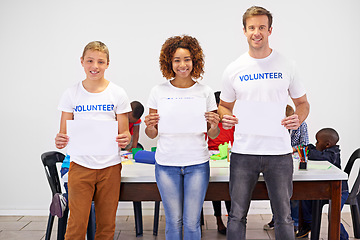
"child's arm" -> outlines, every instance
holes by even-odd
[[[215,110],[214,112],[206,112],[205,115],[207,122],[207,132],[208,136],[212,139],[214,139],[220,134],[220,130],[218,126],[218,125],[220,118],[218,114],[217,114]]]
[[[149,111],[149,115],[146,116],[144,121],[146,125],[146,127],[145,132],[148,137],[152,139],[156,137],[158,134],[158,128],[157,128],[159,120],[159,114],[158,114],[156,109],[151,109],[150,107]]]
[[[138,143],[139,135],[139,133],[140,125],[134,125],[133,128],[132,143],[131,149],[132,148],[136,148]]]
[[[315,146],[311,144],[309,144],[308,147],[309,152],[308,154],[308,158],[309,160],[324,161],[328,161],[333,164],[335,165],[336,159],[336,153],[330,149],[326,149],[322,151],[317,150]]]
[[[131,137],[129,130],[128,114],[127,113],[123,113],[121,114],[117,114],[116,118],[118,122],[118,135],[116,138],[116,142],[118,142],[118,146],[121,148],[124,148],[129,144]]]
[[[60,130],[55,139],[55,144],[58,149],[62,149],[67,146],[69,139],[68,135],[67,137],[66,126],[66,121],[69,120],[73,120],[73,113],[67,112],[62,112],[60,123]]]

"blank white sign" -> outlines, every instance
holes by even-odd
[[[205,116],[206,108],[206,99],[204,98],[181,97],[179,98],[166,98],[160,99],[158,106],[158,111],[160,118],[158,125],[158,129],[159,133],[201,133],[207,131],[207,124]]]
[[[86,120],[67,120],[67,134],[69,137],[69,142],[67,148],[67,152],[70,156],[81,155],[114,155],[118,154],[118,145],[116,141],[116,137],[118,134],[118,121],[108,121]]]

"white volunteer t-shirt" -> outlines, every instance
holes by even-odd
[[[58,109],[64,112],[74,113],[74,120],[92,120],[115,121],[116,114],[120,114],[130,112],[131,108],[129,100],[123,88],[120,87],[111,82],[103,92],[97,93],[89,93],[83,86],[81,81],[65,91],[59,103]],[[101,169],[121,163],[121,159],[119,154],[116,155],[104,156],[70,156],[70,160],[82,166],[92,169]]]
[[[285,107],[289,98],[299,98],[306,94],[305,89],[300,81],[296,71],[294,62],[288,60],[274,50],[268,57],[261,59],[252,58],[248,53],[242,55],[228,66],[224,72],[222,80],[223,84],[220,98],[225,102],[244,101],[282,103]],[[235,134],[234,139],[234,144],[232,148],[232,152],[244,154],[265,155],[277,155],[286,154],[292,152],[290,138],[290,134],[283,134],[283,137],[278,137],[243,134]],[[263,120],[266,121],[266,115]],[[285,116],[285,108],[284,110],[284,118]]]
[[[194,134],[184,134],[186,133],[177,134],[159,133],[159,138],[158,138],[156,154],[155,153],[156,162],[161,165],[172,166],[186,166],[204,163],[209,160],[209,155],[207,143],[204,133]],[[175,87],[168,81],[164,83],[156,86],[151,91],[147,106],[152,109],[158,109],[158,104],[160,99],[164,98],[187,97],[206,98],[206,111],[213,111],[217,109],[214,93],[210,87],[199,83],[196,83],[189,88],[179,88]]]

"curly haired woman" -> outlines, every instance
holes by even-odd
[[[172,37],[166,40],[162,47],[160,55],[160,68],[164,77],[169,81],[156,86],[151,91],[148,102],[149,114],[145,118],[146,127],[145,132],[149,138],[154,138],[159,135],[157,145],[155,171],[156,181],[163,203],[166,219],[166,240],[182,240],[184,231],[184,239],[191,240],[201,240],[200,217],[201,211],[209,181],[209,154],[207,148],[207,144],[204,133],[168,133],[158,132],[158,124],[161,116],[158,112],[160,99],[179,98],[204,98],[206,103],[206,111],[205,116],[207,123],[207,133],[210,138],[215,138],[219,133],[218,123],[219,117],[216,112],[217,108],[213,92],[208,86],[198,83],[196,79],[202,78],[204,63],[204,56],[198,41],[193,37],[184,35]]]

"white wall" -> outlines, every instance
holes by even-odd
[[[247,43],[242,32],[242,14],[249,7],[255,4],[268,8],[274,15],[274,29],[270,41],[271,47],[296,60],[306,88],[311,106],[311,113],[307,120],[311,143],[317,130],[324,127],[333,127],[339,132],[344,166],[350,154],[360,145],[359,137],[360,99],[358,92],[360,85],[359,69],[360,63],[359,30],[360,16],[358,12],[360,5],[359,0],[331,1],[282,1],[278,0],[268,1],[233,0],[225,1],[192,0],[174,1],[165,0],[105,1],[82,0],[76,1],[20,0],[4,1],[0,2],[0,41],[1,93],[0,97],[1,111],[1,135],[0,214],[47,214],[51,196],[39,155],[46,151],[55,150],[54,139],[59,127],[60,114],[57,109],[60,96],[66,88],[83,79],[85,75],[80,64],[80,58],[84,46],[90,41],[100,40],[106,43],[110,50],[110,66],[106,74],[106,78],[125,88],[131,100],[139,100],[145,104],[151,87],[164,81],[158,67],[158,57],[162,43],[170,36],[184,34],[195,36],[200,42],[206,55],[206,71],[203,82],[216,90],[220,90],[222,73],[226,66],[247,50]],[[142,126],[140,140],[147,149],[157,144],[144,135]]]

